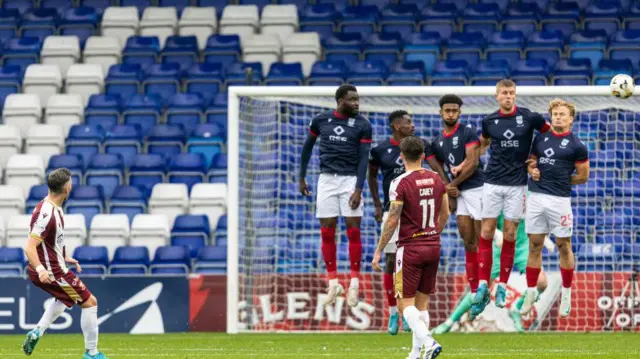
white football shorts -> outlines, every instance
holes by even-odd
[[[504,186],[485,183],[483,187],[482,214],[482,218],[498,218],[502,211],[505,219],[515,222],[519,222],[523,218],[525,211],[525,207],[527,186]]]
[[[316,218],[323,218],[346,217],[363,217],[363,204],[364,200],[361,200],[359,208],[351,209],[349,202],[351,196],[355,190],[357,180],[357,176],[345,176],[329,174],[320,174],[318,181],[316,207]]]
[[[552,234],[559,238],[566,238],[571,237],[573,226],[573,218],[570,197],[561,197],[540,193],[530,192],[527,200],[525,222],[525,229],[528,234]]]
[[[469,216],[475,220],[482,220],[482,209],[483,191],[483,187],[481,186],[479,187],[466,190],[460,192],[460,195],[457,199],[457,205],[456,216]]]
[[[384,253],[386,254],[390,253],[395,254],[396,250],[396,243],[398,239],[399,233],[399,225],[394,232],[391,239],[385,247],[384,249]],[[386,222],[388,218],[389,214],[389,212],[384,212],[381,227],[381,232],[384,228],[384,225]]]

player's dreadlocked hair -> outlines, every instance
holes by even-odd
[[[395,110],[390,114],[388,118],[389,124],[391,124],[396,120],[401,118],[406,115],[408,115],[408,112],[404,110]]]
[[[342,84],[336,91],[335,96],[335,100],[337,101],[345,96],[346,96],[349,91],[357,92],[357,90],[355,86],[348,84]]]
[[[463,105],[463,101],[459,96],[452,94],[449,94],[442,96],[439,101],[439,105],[441,109],[446,104],[456,104],[461,107]]]
[[[47,183],[49,190],[53,193],[57,194],[62,193],[65,185],[70,181],[71,177],[71,172],[66,168],[58,168],[50,173],[47,179]]]
[[[422,154],[424,154],[424,143],[422,139],[416,136],[408,136],[401,141],[400,146],[401,151],[407,161],[414,162],[420,160]]]

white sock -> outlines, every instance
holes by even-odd
[[[40,335],[42,336],[49,327],[64,311],[68,307],[61,302],[57,300],[53,300],[50,304],[46,309],[43,315],[37,325],[40,331]]]
[[[352,277],[350,283],[350,288],[359,288],[359,279],[356,277]]]
[[[561,291],[562,295],[563,296],[568,295],[570,298],[571,294],[571,290],[570,286],[569,288],[562,287]]]
[[[427,331],[429,331],[430,325],[430,319],[428,311],[425,310],[420,312],[421,316],[421,318],[425,324],[427,329]]]
[[[397,306],[391,306],[390,305],[389,310],[390,315],[394,315],[394,314],[398,313],[398,311]]]
[[[335,279],[330,279],[329,282],[329,286],[331,287],[336,286],[340,283],[338,283],[338,279],[337,278]]]
[[[86,308],[82,308],[81,319],[81,327],[84,335],[85,343],[85,348],[89,354],[89,355],[93,356],[97,354],[98,336],[97,311],[97,306]]]
[[[403,315],[412,330],[413,336],[413,351],[417,348],[420,349],[427,341],[430,335],[426,326],[424,322],[421,317],[421,314],[415,306],[407,306],[403,311]]]

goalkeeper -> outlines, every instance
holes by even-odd
[[[520,223],[517,230],[516,238],[514,263],[518,270],[521,274],[525,272],[527,266],[529,251],[529,241],[525,229],[524,218]],[[472,298],[472,294],[467,290],[449,318],[443,323],[433,330],[433,334],[443,334],[449,332],[454,323],[459,321],[462,316],[471,308]],[[499,276],[500,268],[500,248],[502,244],[503,215],[501,212],[497,222],[496,239],[493,244],[493,263],[491,271],[491,282]],[[524,330],[519,312],[526,296],[522,295],[515,304],[509,311],[515,327],[518,332],[523,332]],[[547,288],[547,280],[545,272],[541,271],[538,280],[537,287],[540,294]],[[469,319],[472,320],[476,319],[469,312]],[[547,237],[544,244],[551,243]]]

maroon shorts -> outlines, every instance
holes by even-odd
[[[86,302],[90,298],[92,294],[82,281],[71,271],[68,272],[54,282],[47,284],[41,282],[36,271],[30,268],[28,271],[30,280],[38,287],[42,289],[64,304],[69,308],[76,304],[80,305]]]
[[[396,298],[412,298],[416,296],[416,292],[427,294],[431,294],[433,292],[440,259],[440,245],[413,245],[399,247],[396,252],[395,274],[394,278],[395,294]]]

